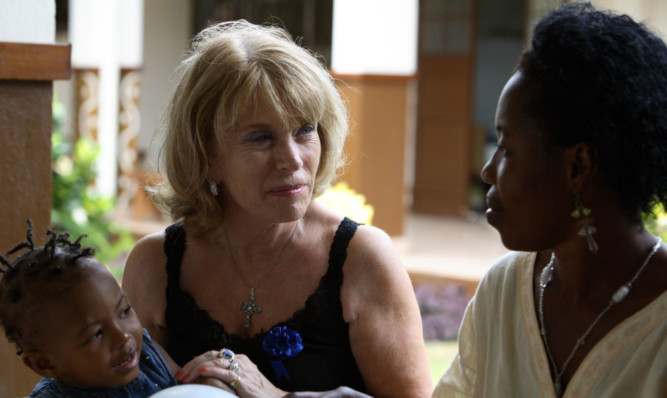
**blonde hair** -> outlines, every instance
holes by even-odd
[[[160,184],[149,189],[154,199],[177,220],[183,220],[198,235],[208,232],[222,222],[222,210],[218,201],[210,192],[206,177],[213,152],[212,143],[224,147],[226,133],[238,126],[247,107],[262,101],[277,113],[285,127],[293,127],[308,122],[316,122],[322,150],[313,193],[316,197],[330,186],[343,162],[342,153],[348,130],[347,110],[330,74],[313,54],[295,43],[287,31],[275,26],[260,26],[241,20],[217,24],[200,32],[192,41],[192,54],[180,65],[181,77],[165,114],[165,136],[158,158],[160,172],[164,178]]]

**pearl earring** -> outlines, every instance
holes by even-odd
[[[212,195],[217,197],[219,194],[219,189],[217,184],[214,180],[210,180],[209,183],[209,188]]]

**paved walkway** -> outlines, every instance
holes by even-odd
[[[406,220],[405,234],[394,239],[406,267],[414,279],[435,278],[458,280],[467,284],[472,291],[480,279],[493,263],[508,251],[502,244],[500,237],[496,230],[486,223],[484,216],[474,217],[469,220],[463,218],[411,213]]]

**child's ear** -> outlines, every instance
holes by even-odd
[[[44,377],[51,378],[56,378],[56,369],[46,355],[46,354],[40,351],[34,351],[32,352],[22,354],[22,359],[25,365],[32,369],[36,373]]]

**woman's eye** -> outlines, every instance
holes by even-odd
[[[247,141],[260,143],[268,141],[271,139],[271,135],[269,133],[263,132],[255,132],[251,134],[250,134]]]
[[[304,134],[308,135],[313,133],[315,130],[315,126],[312,124],[307,124],[303,126],[298,130],[299,135],[300,134]]]

